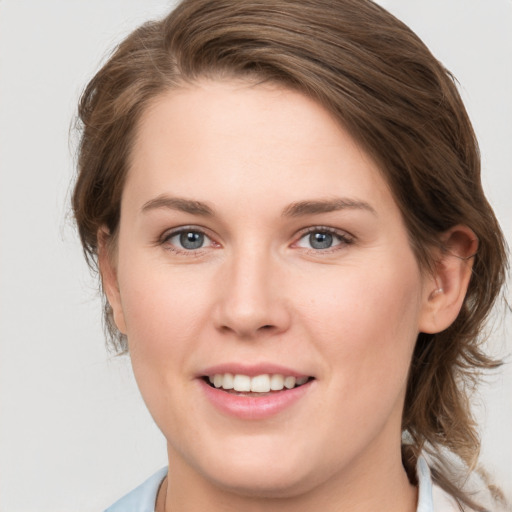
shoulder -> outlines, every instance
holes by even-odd
[[[436,484],[433,484],[432,488],[433,508],[434,512],[460,512],[460,508],[457,502],[454,497],[449,494]]]
[[[467,512],[476,512],[465,504],[462,508],[460,502],[433,481],[430,469],[425,458],[421,456],[417,459],[416,472],[418,480],[419,494],[417,512],[459,512],[463,510]],[[492,497],[483,481],[473,472],[465,482],[464,490],[468,495],[484,508],[478,510],[490,512],[495,512],[504,511],[500,506]]]
[[[460,510],[455,499],[438,486],[433,483],[430,469],[425,458],[421,456],[417,459],[416,469],[416,473],[418,481],[418,501],[417,512],[458,512]]]
[[[416,471],[418,482],[418,503],[417,512],[460,512],[460,508],[454,497],[449,494],[433,482],[430,469],[425,458],[421,456],[417,459]]]
[[[154,512],[154,509],[158,490],[167,473],[167,468],[162,468],[157,472],[141,484],[105,510],[104,512]]]
[[[433,486],[433,496],[434,512],[459,512],[463,510],[467,512],[477,512],[465,505],[462,510],[457,500],[439,486],[434,483]],[[468,492],[472,498],[484,507],[483,511],[490,512],[505,512],[505,509],[501,508],[500,504],[493,500],[490,492],[483,490],[474,486],[473,490],[469,489]]]

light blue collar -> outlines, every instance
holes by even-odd
[[[430,470],[424,457],[420,456],[417,461],[416,468],[418,483],[418,499],[417,512],[434,512],[432,480]]]
[[[157,494],[160,486],[167,473],[167,467],[161,469],[141,484],[112,505],[104,512],[154,512]]]

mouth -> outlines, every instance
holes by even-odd
[[[286,390],[290,390],[301,387],[315,378],[308,376],[301,376],[299,377],[280,374],[262,374],[254,376],[250,376],[242,374],[222,373],[216,373],[212,375],[203,376],[202,379],[211,387],[231,394],[254,397],[265,396]]]

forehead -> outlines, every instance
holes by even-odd
[[[186,87],[166,92],[153,100],[140,119],[131,156],[126,188],[132,186],[149,199],[157,194],[168,193],[190,196],[200,200],[209,200],[214,192],[221,201],[223,186],[231,198],[267,194],[268,201],[285,199],[289,201],[302,200],[304,195],[323,197],[333,194],[373,194],[375,200],[389,202],[390,193],[378,167],[331,114],[315,101],[297,92],[272,84],[253,85],[244,81],[205,81]]]

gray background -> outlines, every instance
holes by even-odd
[[[144,408],[132,377],[128,359],[110,357],[105,350],[96,285],[85,264],[68,212],[69,184],[73,174],[75,137],[69,133],[79,92],[115,43],[141,22],[165,13],[173,3],[160,0],[80,0],[0,0],[0,512],[100,511],[166,462],[164,440]],[[382,4],[411,26],[457,78],[481,144],[484,174],[484,186],[511,244],[512,224],[512,0],[381,0]],[[512,371],[510,362],[487,382],[474,402],[483,436],[482,459],[495,479],[512,498]],[[505,321],[498,322],[489,346],[501,356],[512,352],[510,313]]]

